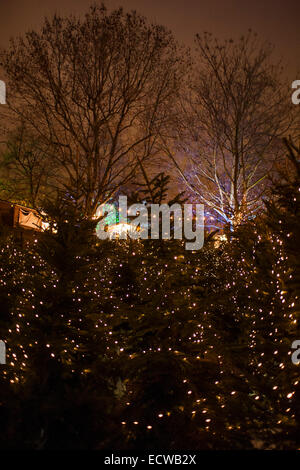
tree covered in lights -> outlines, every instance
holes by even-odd
[[[0,447],[44,449],[63,448],[120,449],[205,449],[298,448],[297,427],[299,419],[297,367],[291,362],[291,343],[297,336],[296,323],[299,307],[299,258],[295,241],[299,230],[299,177],[296,150],[290,145],[288,152],[295,157],[293,179],[275,187],[275,202],[269,204],[264,216],[237,229],[222,243],[209,234],[202,250],[191,252],[185,250],[183,240],[98,240],[94,235],[96,221],[85,217],[72,199],[62,198],[47,207],[50,225],[48,230],[27,246],[20,246],[10,235],[1,236],[0,259],[1,338],[7,342],[7,366],[1,366],[0,416],[4,431],[0,439]]]
[[[6,285],[10,301],[8,307],[10,319],[4,323],[2,333],[7,343],[7,364],[2,376],[5,386],[6,394],[9,385],[10,394],[6,408],[7,418],[4,422],[7,427],[7,433],[3,432],[1,446],[13,445],[25,448],[94,448],[105,438],[105,433],[111,425],[111,413],[114,409],[113,391],[114,387],[113,360],[114,349],[110,348],[109,336],[105,319],[110,314],[100,315],[109,297],[105,285],[99,290],[99,262],[101,250],[96,253],[94,239],[95,223],[79,216],[80,212],[70,201],[62,200],[54,206],[47,207],[47,213],[55,225],[55,229],[44,233],[31,246],[15,247],[11,240],[7,240],[1,250],[2,266],[6,266],[0,286]],[[10,430],[13,435],[14,445],[9,436]],[[109,363],[110,373],[106,372]]]
[[[268,224],[277,242],[276,248],[280,254],[280,260],[279,265],[281,268],[277,275],[279,285],[281,289],[281,298],[285,305],[285,311],[284,315],[287,320],[287,327],[285,339],[290,341],[299,340],[299,324],[300,302],[299,294],[300,290],[300,249],[299,245],[300,233],[300,150],[290,138],[284,140],[287,154],[288,167],[282,175],[280,181],[277,181],[274,188],[274,201],[267,204],[268,210]],[[286,412],[294,419],[295,425],[290,433],[299,448],[300,404],[299,366],[294,365],[291,369],[291,364],[289,363],[290,372],[286,384],[289,401]]]
[[[298,208],[299,170],[294,157],[295,177],[291,184],[276,187],[277,198],[273,206],[269,205],[267,214],[257,221],[246,224],[227,236],[230,241],[219,246],[207,243],[201,253],[189,255],[176,244],[151,245],[150,260],[143,259],[143,253],[139,253],[139,260],[148,267],[142,273],[148,298],[144,299],[139,314],[128,315],[122,324],[135,346],[131,348],[129,372],[131,377],[122,425],[130,434],[137,447],[146,442],[154,447],[167,435],[167,445],[175,447],[189,443],[195,448],[292,448],[296,446],[298,426],[297,369],[291,361],[291,343],[297,336],[296,324],[299,286],[298,281],[299,274],[297,250],[293,250],[299,227]]]

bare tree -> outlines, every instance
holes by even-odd
[[[10,109],[47,150],[48,162],[56,168],[56,184],[75,199],[83,203],[86,215],[93,215],[99,202],[103,203],[111,197],[119,187],[131,180],[143,161],[155,156],[161,151],[159,136],[163,134],[170,121],[171,104],[177,94],[184,68],[177,54],[177,46],[170,32],[161,26],[147,24],[144,18],[133,12],[126,15],[121,8],[109,14],[104,6],[90,8],[84,19],[53,17],[51,21],[46,19],[41,32],[30,31],[24,38],[13,40],[9,49],[1,52],[1,64],[6,74],[8,91],[7,102]]]
[[[196,37],[196,53],[194,70],[189,79],[187,95],[182,98],[181,105],[183,116],[177,139],[177,151],[184,155],[185,168],[172,157],[181,175],[191,192],[224,222],[229,223],[234,226],[255,213],[261,204],[261,197],[266,188],[266,177],[273,167],[274,162],[282,150],[281,139],[291,125],[292,111],[287,87],[286,91],[280,83],[281,70],[278,64],[271,65],[272,48],[267,44],[261,44],[251,31],[237,42],[230,40],[221,44],[208,33]]]

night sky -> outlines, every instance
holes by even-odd
[[[277,56],[282,58],[286,64],[286,68],[291,79],[299,79],[300,63],[299,53],[300,49],[300,0],[255,0],[249,1],[239,0],[110,0],[106,4],[113,8],[121,5],[128,10],[135,9],[152,20],[165,25],[172,29],[177,38],[190,46],[193,41],[193,37],[196,32],[209,31],[221,38],[235,37],[246,32],[249,27],[257,32],[261,38],[270,41],[275,45]],[[91,2],[87,0],[0,0],[0,46],[6,46],[10,36],[21,34],[29,29],[38,27],[41,23],[44,16],[57,12],[64,14],[81,14],[86,11]]]

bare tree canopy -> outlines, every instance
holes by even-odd
[[[182,123],[177,138],[177,147],[187,161],[185,170],[180,170],[182,176],[191,192],[224,222],[234,225],[255,213],[261,204],[261,198],[265,188],[266,177],[271,170],[274,162],[282,150],[281,139],[291,125],[292,117],[290,94],[280,84],[280,65],[271,65],[272,48],[267,44],[261,44],[255,34],[250,32],[235,43],[232,39],[221,43],[207,33],[196,37],[196,52],[194,68],[189,80],[187,94],[181,99],[181,108],[183,112]]]
[[[51,20],[46,19],[41,32],[30,31],[24,38],[12,40],[10,48],[1,52],[1,64],[6,74],[8,91],[7,102],[18,123],[26,126],[26,130],[39,140],[52,168],[56,168],[56,185],[84,204],[86,215],[93,215],[98,204],[110,198],[119,187],[131,180],[141,162],[153,157],[161,151],[159,136],[163,135],[171,120],[172,103],[179,87],[184,69],[182,62],[178,57],[176,44],[171,33],[161,26],[147,24],[144,18],[135,13],[125,14],[121,8],[109,14],[104,6],[91,8],[82,21],[73,17],[63,18],[55,15]]]

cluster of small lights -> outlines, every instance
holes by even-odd
[[[211,432],[218,415],[225,416],[233,400],[241,399],[239,391],[226,386],[226,357],[223,353],[223,332],[216,328],[216,318],[223,318],[226,312],[221,300],[216,301],[224,289],[231,306],[231,323],[237,327],[244,322],[249,326],[249,366],[255,374],[271,381],[275,403],[286,401],[285,413],[294,417],[292,403],[298,381],[291,384],[291,389],[283,398],[281,390],[285,377],[281,374],[289,360],[286,356],[284,331],[279,327],[281,318],[295,327],[297,320],[294,314],[295,299],[291,299],[282,287],[282,279],[293,276],[288,273],[288,257],[284,254],[282,239],[271,235],[272,252],[276,253],[275,261],[270,268],[268,292],[260,282],[255,259],[263,238],[257,233],[257,241],[251,256],[244,252],[233,264],[230,252],[222,254],[222,261],[213,248],[203,254],[187,253],[178,241],[178,254],[171,257],[167,251],[165,258],[150,243],[145,251],[143,243],[138,241],[116,242],[122,253],[122,257],[107,256],[104,263],[97,263],[88,258],[84,260],[89,266],[86,280],[79,284],[74,283],[71,293],[73,307],[71,311],[60,310],[60,316],[66,326],[64,340],[56,342],[54,333],[45,334],[45,341],[35,339],[34,334],[48,309],[52,310],[49,299],[57,297],[56,290],[60,288],[61,280],[57,272],[49,267],[45,261],[35,253],[34,248],[27,251],[19,250],[9,245],[1,249],[1,255],[11,266],[9,273],[1,267],[0,288],[8,288],[8,296],[15,296],[14,307],[10,314],[14,320],[6,338],[9,369],[2,372],[13,385],[25,379],[27,366],[32,350],[45,348],[50,358],[70,365],[73,373],[78,372],[74,364],[78,358],[85,358],[83,329],[86,322],[87,303],[95,331],[94,342],[101,341],[103,354],[107,360],[125,356],[133,362],[138,355],[171,354],[181,363],[210,361],[215,364],[217,376],[214,382],[214,399],[212,404],[206,397],[202,397],[194,390],[193,382],[187,378],[182,381],[187,398],[181,412],[188,410],[192,419],[199,419],[199,426]],[[150,302],[159,317],[164,319],[163,344],[159,334],[138,353],[131,353],[131,338],[115,332],[114,324],[133,320],[136,326],[142,325],[145,319],[141,306]],[[152,420],[145,423],[141,418],[121,421],[122,426],[140,426],[151,432],[161,421],[171,418],[175,411],[170,409],[155,411]],[[220,285],[217,271],[223,269],[226,264],[227,280],[225,285]],[[251,396],[255,402],[263,401],[260,390],[252,389]],[[215,299],[202,305],[202,292],[208,292]],[[186,335],[179,333],[185,326],[188,310],[191,323]],[[129,397],[135,393],[128,382],[122,393]],[[90,370],[86,361],[79,361],[83,366],[80,374],[88,374]],[[228,421],[227,430],[240,429],[239,424]],[[35,286],[37,275],[43,280],[37,293]],[[134,406],[133,400],[125,402],[127,407]],[[247,378],[241,373],[239,377],[247,383]],[[130,269],[131,277],[126,277]],[[190,352],[192,344],[194,353]]]

